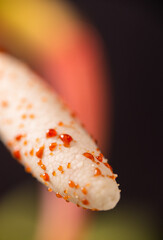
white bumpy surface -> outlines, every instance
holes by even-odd
[[[3,53],[0,53],[0,138],[9,149],[14,156],[15,151],[20,154],[19,162],[25,166],[38,180],[47,185],[49,189],[57,193],[57,196],[62,196],[65,200],[70,201],[78,205],[89,209],[106,210],[113,208],[119,200],[120,196],[120,191],[114,177],[115,176],[109,167],[106,166],[107,159],[103,158],[103,162],[98,161],[96,157],[101,153],[97,148],[97,146],[93,140],[81,125],[78,120],[74,118],[70,112],[60,99],[42,80],[23,64],[17,60]],[[69,134],[73,139],[69,147],[65,147],[59,136],[61,134]],[[48,129],[55,129],[57,132],[57,136],[49,138],[45,137]],[[41,146],[44,146],[43,156],[39,159],[35,154]],[[94,161],[82,155],[86,152],[91,153],[94,157]],[[51,152],[49,148],[49,145],[55,142],[58,146]],[[46,182],[41,176],[46,173],[50,179]],[[40,159],[46,170],[42,169],[38,163]],[[96,177],[97,169],[101,171]],[[16,140],[16,136],[21,136],[21,138]],[[32,155],[30,153],[32,149],[34,150]],[[75,185],[69,183],[72,180]],[[52,176],[55,170],[56,175]],[[59,167],[62,166],[62,172]],[[60,121],[64,124],[59,124]],[[68,163],[70,163],[68,168]]]

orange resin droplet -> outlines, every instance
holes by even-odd
[[[1,105],[2,103],[2,107],[7,107],[8,106],[8,102],[6,101],[2,101]]]
[[[13,153],[13,155],[16,159],[20,161],[21,159],[21,155],[19,150],[15,150]]]
[[[56,193],[56,195],[58,198],[62,198],[62,196],[58,193]]]
[[[58,124],[59,126],[63,126],[63,122],[59,122]]]
[[[28,156],[28,153],[26,152],[23,154],[26,156]]]
[[[67,190],[65,188],[64,193],[67,194]]]
[[[34,154],[34,149],[31,149],[30,154],[32,157]]]
[[[49,129],[46,133],[46,137],[49,138],[55,137],[57,134],[56,130],[54,129]]]
[[[54,151],[55,147],[56,149],[57,143],[51,143],[49,147],[50,151]]]
[[[87,192],[86,188],[83,188],[81,189],[82,193],[86,195],[87,193]]]
[[[94,160],[95,162],[94,157],[91,153],[86,152],[82,154],[84,155],[82,156],[86,156],[84,157],[91,159],[94,163]]]
[[[25,170],[27,173],[31,173],[31,168],[30,167],[26,167]]]
[[[66,202],[69,198],[69,196],[64,196],[65,197],[63,197],[65,201],[66,199]]]
[[[72,188],[76,187],[75,186],[75,183],[74,182],[70,180],[69,182],[69,186]]]
[[[114,180],[117,178],[113,175],[109,176],[108,174],[108,177]]]
[[[82,203],[85,205],[89,205],[89,201],[85,199],[86,200],[82,200]]]
[[[113,174],[113,169],[112,168],[108,163],[104,163],[105,166],[110,169]]]
[[[44,150],[44,146],[43,146],[39,148],[36,153],[36,156],[41,159],[43,156]]]
[[[67,166],[68,170],[71,166],[71,163],[68,163]]]
[[[13,142],[12,141],[8,141],[7,143],[8,147],[12,147],[13,146]]]
[[[52,192],[52,189],[50,188],[47,189],[49,190],[47,191]]]
[[[99,168],[95,168],[94,175],[95,176],[100,176],[101,174],[101,170]]]
[[[23,135],[20,134],[16,136],[15,139],[16,141],[20,141],[22,139]]]
[[[103,160],[103,154],[101,152],[98,157],[96,157],[101,163]]]
[[[26,139],[24,142],[25,147],[26,146],[28,142],[27,141]]]
[[[33,118],[34,120],[35,116],[34,114],[30,114],[29,116],[32,120]]]
[[[26,119],[27,118],[26,114],[23,114],[22,117],[22,119]]]
[[[62,172],[63,171],[63,167],[60,165],[58,168],[58,170]]]
[[[98,209],[94,208],[90,210],[94,211],[100,211]]]
[[[75,187],[77,189],[81,188],[80,187],[79,184],[76,184]]]
[[[39,176],[45,181],[49,181],[49,175],[46,173],[42,174]]]
[[[56,176],[56,172],[54,170],[52,173],[53,176]]]
[[[40,166],[42,165],[42,161],[40,160],[36,163]]]
[[[37,164],[44,170],[46,170],[46,166],[43,164],[41,160],[40,161],[39,160]]]
[[[44,170],[46,170],[46,166],[43,164],[42,163],[41,168]]]
[[[73,139],[70,135],[66,134],[62,134],[58,137],[63,141],[65,147],[69,147],[71,142]]]

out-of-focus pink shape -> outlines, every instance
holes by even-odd
[[[72,37],[72,41],[62,52],[62,48],[56,52],[52,50],[44,54],[42,65],[44,68],[44,74],[51,82],[59,94],[63,97],[65,101],[77,114],[79,118],[85,125],[87,129],[94,137],[98,139],[101,145],[103,144],[103,140],[106,141],[105,135],[106,131],[106,119],[108,120],[107,114],[110,113],[110,94],[107,89],[105,80],[106,77],[105,64],[101,46],[97,35],[92,33],[87,27],[84,31],[77,31],[78,35],[74,34]],[[43,189],[43,200],[41,206],[41,210],[39,230],[41,233],[41,240],[48,236],[48,240],[56,239],[77,240],[80,235],[80,232],[83,227],[83,223],[87,223],[86,211],[81,208],[77,208],[74,204],[67,203],[60,199],[54,199],[54,194],[48,192]],[[107,131],[109,130],[110,122],[107,122]],[[109,147],[109,136],[107,136],[107,144]]]

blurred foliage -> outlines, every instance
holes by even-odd
[[[154,240],[159,239],[158,232],[157,228],[154,221],[153,222],[152,216],[149,216],[147,212],[137,206],[129,206],[131,205],[123,207],[122,206],[118,206],[114,209],[110,211],[106,212],[102,212],[98,213],[98,216],[92,227],[89,231],[88,234],[84,240],[100,240],[98,239],[105,240]]]
[[[148,209],[144,207],[142,208],[137,205],[135,206],[127,205],[122,207],[120,203],[116,208],[110,211],[106,212],[92,212],[92,220],[87,227],[83,240],[150,240],[158,240],[158,230],[156,227],[155,219],[152,215],[148,213]],[[30,240],[34,239],[35,231],[37,220],[38,206],[38,202],[36,186],[35,184],[23,184],[14,190],[7,194],[0,202],[0,240],[20,240],[18,239],[26,240]]]
[[[37,204],[38,206],[36,186],[32,184],[33,185],[27,184],[23,184],[16,189],[7,194],[0,202],[0,240],[32,240],[35,232],[36,223],[37,215]]]

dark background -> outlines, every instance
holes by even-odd
[[[114,98],[114,118],[113,141],[111,152],[106,154],[109,157],[114,169],[119,175],[118,181],[121,183],[122,195],[121,203],[128,201],[134,201],[147,204],[156,214],[161,220],[161,214],[163,198],[162,174],[163,168],[161,155],[162,151],[161,136],[162,123],[161,118],[161,97],[162,93],[160,85],[163,75],[163,45],[162,16],[163,10],[161,2],[155,1],[151,2],[141,1],[124,1],[120,0],[110,1],[100,1],[79,0],[75,1],[71,1],[88,20],[94,25],[100,34],[103,40],[106,54],[111,71],[111,81]],[[0,188],[0,195],[3,195],[9,188],[26,179],[33,181],[31,177],[25,173],[17,162],[12,160],[10,155],[6,149],[0,143],[0,154],[5,159],[1,161]]]
[[[72,1],[78,8],[95,27],[99,32],[104,42],[106,54],[111,71],[111,80],[114,96],[114,115],[113,144],[110,159],[114,168],[119,174],[119,181],[123,190],[122,195],[122,201],[130,200],[143,201],[148,203],[160,212],[163,201],[163,188],[162,184],[163,158],[161,158],[162,149],[161,138],[162,123],[161,118],[161,97],[162,93],[160,84],[163,79],[163,26],[162,22],[163,10],[161,2],[157,1],[127,1],[119,0],[109,1],[99,0],[89,1],[77,0]]]

